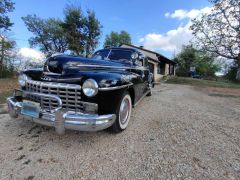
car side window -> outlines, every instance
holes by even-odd
[[[139,66],[145,66],[144,58],[145,58],[143,54],[140,53],[138,58],[136,59],[135,64]]]
[[[149,67],[148,60],[148,58],[146,56],[144,59],[144,65],[145,67]]]
[[[106,60],[109,54],[110,50],[101,50],[103,51],[98,51],[95,53],[94,54],[92,57],[92,58],[100,60]]]
[[[136,58],[135,64],[138,66],[143,66],[143,61],[142,60],[138,58],[137,60]]]

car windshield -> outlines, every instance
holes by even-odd
[[[95,59],[108,60],[131,60],[132,51],[128,50],[117,50],[111,49],[113,50],[102,50],[95,53],[95,54],[91,57]]]

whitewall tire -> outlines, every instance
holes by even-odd
[[[116,113],[116,120],[112,127],[110,128],[115,132],[120,132],[126,129],[129,123],[131,117],[132,107],[132,101],[130,96],[128,92],[125,92],[122,97],[117,110]]]

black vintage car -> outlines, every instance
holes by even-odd
[[[79,57],[64,55],[57,55],[47,59],[43,69],[37,69],[27,70],[21,73],[19,77],[19,83],[21,88],[14,91],[14,96],[7,99],[10,116],[14,118],[20,117],[44,125],[55,127],[57,133],[63,134],[66,129],[70,129],[84,131],[97,131],[109,128],[116,132],[120,132],[126,129],[130,119],[132,107],[135,107],[145,95],[151,95],[151,90],[153,83],[153,76],[149,70],[147,58],[142,53],[135,49],[127,48],[108,48],[96,52],[92,57],[88,59]]]

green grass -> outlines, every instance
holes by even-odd
[[[217,81],[205,80],[189,78],[181,77],[174,76],[176,77],[171,77],[165,82],[167,83],[176,84],[180,84],[196,86],[207,87],[214,87],[231,88],[240,88],[240,83],[236,83],[225,81]]]

